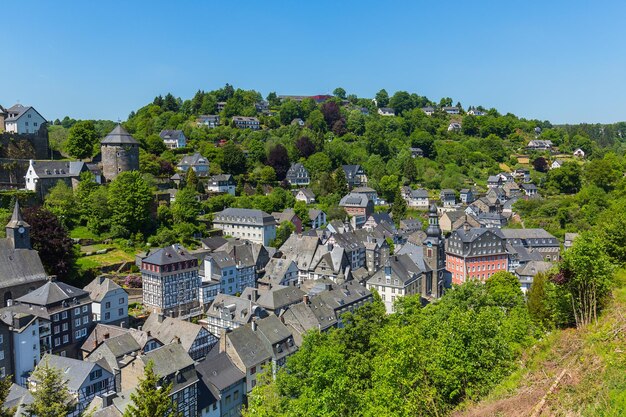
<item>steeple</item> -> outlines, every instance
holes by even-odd
[[[439,238],[441,235],[441,230],[439,226],[439,220],[437,212],[437,208],[435,204],[431,204],[429,211],[429,225],[426,231],[427,236],[433,238]]]
[[[19,204],[17,200],[16,200],[11,220],[9,222],[6,226],[6,237],[11,242],[13,249],[31,249],[29,233],[30,225],[23,220]]]

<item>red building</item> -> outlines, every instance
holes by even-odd
[[[508,254],[506,250],[506,241],[500,229],[490,228],[471,228],[467,224],[451,233],[448,240],[446,250],[446,267],[451,274],[453,284],[460,284],[473,279],[484,281],[496,272],[508,270]]]

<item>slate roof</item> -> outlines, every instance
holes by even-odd
[[[411,189],[410,193],[410,197],[413,198],[429,198],[429,195],[427,190],[423,189],[419,188],[421,189],[414,189],[416,190]]]
[[[401,254],[392,257],[388,260],[384,267],[375,272],[367,282],[374,285],[381,285],[392,286],[401,288],[417,279],[424,271],[419,268],[409,255],[405,254]],[[386,283],[386,279],[389,272],[390,283]]]
[[[219,293],[213,302],[206,312],[207,316],[218,318],[223,318],[229,321],[233,321],[237,323],[244,324],[248,323],[253,317],[263,317],[268,314],[253,301],[247,299],[248,293],[244,296],[239,297],[232,295]]]
[[[97,302],[101,302],[107,294],[118,289],[122,289],[122,287],[109,278],[97,277],[86,286],[83,289],[89,293],[91,300]]]
[[[287,222],[291,222],[294,217],[295,216],[296,216],[294,209],[290,208],[288,208],[281,212],[272,212],[271,216],[272,215],[278,224],[279,224],[286,221]]]
[[[317,209],[309,209],[308,213],[309,219],[313,221],[313,220],[317,219],[317,217],[324,211]]]
[[[470,243],[487,232],[490,232],[502,239],[504,239],[504,235],[502,233],[502,229],[494,228],[481,228],[473,227],[467,231],[462,228],[459,228],[453,232],[458,234],[462,242]]]
[[[276,223],[274,217],[260,210],[253,209],[233,208],[228,208],[220,212],[214,214],[214,223],[247,223],[259,226],[264,225],[275,225]]]
[[[29,390],[17,384],[13,383],[10,388],[7,396],[2,406],[6,408],[17,408],[15,416],[23,416],[24,406],[31,404],[34,400]]]
[[[258,296],[255,302],[262,307],[272,311],[294,304],[302,300],[305,294],[305,292],[294,286],[288,286],[276,285],[270,289],[257,292]],[[248,287],[242,293],[241,298],[246,298],[254,289]]]
[[[178,244],[174,244],[157,250],[143,259],[143,262],[155,265],[166,265],[178,262],[190,261],[196,259],[196,258],[189,253],[185,248]]]
[[[182,134],[184,136],[183,130],[162,130],[159,135],[162,139],[178,140]]]
[[[219,392],[224,390],[232,385],[245,379],[245,374],[235,366],[229,357],[225,352],[217,352],[217,354],[210,355],[206,360],[200,362],[196,365],[196,369],[203,382],[210,388],[213,386],[218,391],[213,395],[219,395]],[[215,349],[210,352],[214,352]]]
[[[213,250],[215,250],[222,246],[228,242],[229,241],[221,236],[211,236],[213,237],[209,237],[201,239],[201,241],[204,247]]]
[[[19,203],[16,199],[13,211],[12,216],[9,222],[5,227],[9,228],[30,227],[30,225],[23,220]]]
[[[132,328],[125,328],[118,326],[98,323],[85,340],[81,348],[82,351],[89,353],[93,351],[105,341],[126,334],[130,334],[143,349],[147,342],[154,339],[154,338],[145,331]]]
[[[540,228],[530,228],[526,229],[500,229],[505,239],[556,239],[554,236],[545,230]]]
[[[368,198],[365,194],[355,193],[349,193],[340,200],[339,206],[363,207],[367,207],[369,202]]]
[[[520,276],[535,276],[536,274],[550,270],[553,266],[552,262],[536,261],[531,261],[516,269],[516,273]]]
[[[279,249],[287,259],[292,259],[301,270],[313,267],[313,259],[318,247],[321,243],[317,236],[312,236],[300,235],[294,232]]]
[[[209,163],[208,160],[199,153],[195,152],[197,153],[195,153],[191,155],[185,155],[181,160],[178,165],[187,165],[192,166],[201,165],[205,165]]]
[[[107,339],[101,344],[107,347],[113,355],[117,358],[121,357],[127,354],[141,350],[142,348],[132,335],[129,333],[125,333],[116,337]]]
[[[193,344],[203,329],[203,326],[175,318],[165,317],[160,324],[159,319],[157,314],[151,314],[145,322],[142,328],[143,331],[152,333],[151,335],[166,345],[175,341],[179,341],[181,346],[185,349],[186,352],[190,351]]]
[[[315,195],[313,191],[309,188],[302,188],[298,190],[298,192],[302,192],[306,198],[310,199],[314,199],[315,197]]]
[[[347,179],[350,180],[354,178],[357,174],[362,169],[360,165],[342,165],[342,169],[343,169]]]
[[[89,295],[89,293],[83,290],[58,281],[48,281],[42,286],[17,299],[21,303],[43,306],[49,306],[60,303],[65,300],[71,300],[75,298],[81,298]]]
[[[18,103],[6,110],[6,114],[15,114],[15,116],[10,116],[5,119],[5,122],[14,122],[18,120],[22,116],[31,108],[45,120],[41,114],[31,106],[25,106]]]
[[[105,371],[109,372],[107,369],[102,367],[101,363],[85,361],[46,353],[41,359],[40,364],[47,362],[49,366],[60,370],[62,378],[67,381],[68,390],[72,392],[77,392],[85,381],[89,379],[89,375],[94,369],[101,368]]]
[[[154,372],[162,378],[169,377],[178,373],[178,377],[171,380],[172,384],[172,392],[176,392],[187,386],[197,383],[198,377],[193,367],[195,362],[186,352],[184,348],[178,343],[171,343],[150,351],[139,357],[145,365],[151,360],[154,365]]]
[[[104,144],[108,144],[117,145],[121,144],[132,145],[139,145],[139,142],[135,139],[119,124],[99,143]]]
[[[89,171],[89,170],[85,162],[79,161],[62,161],[43,160],[39,161],[32,161],[31,165],[39,178],[57,178],[78,177],[83,172]]]
[[[250,368],[270,359],[273,354],[267,350],[266,346],[255,331],[252,330],[251,326],[243,326],[233,330],[225,335],[228,339],[233,349],[246,368]]]
[[[301,302],[292,306],[281,314],[281,319],[285,319],[285,324],[291,328],[291,332],[294,337],[296,344],[300,345],[302,341],[302,335],[311,329],[320,330],[322,331],[337,325],[337,318],[333,309],[323,303]]]
[[[372,295],[370,291],[355,281],[350,281],[340,285],[331,285],[331,290],[324,290],[311,297],[311,303],[314,305],[322,303],[336,311],[345,306],[370,298]]]

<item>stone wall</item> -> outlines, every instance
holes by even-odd
[[[139,149],[138,145],[103,145],[101,148],[103,175],[106,181],[112,181],[119,173],[127,171],[139,170]]]

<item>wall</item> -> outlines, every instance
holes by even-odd
[[[38,363],[40,358],[39,339],[39,320],[34,320],[28,328],[24,329],[21,333],[15,332],[13,334],[14,350],[15,382],[25,387],[28,381],[21,376],[33,370],[36,363]]]

